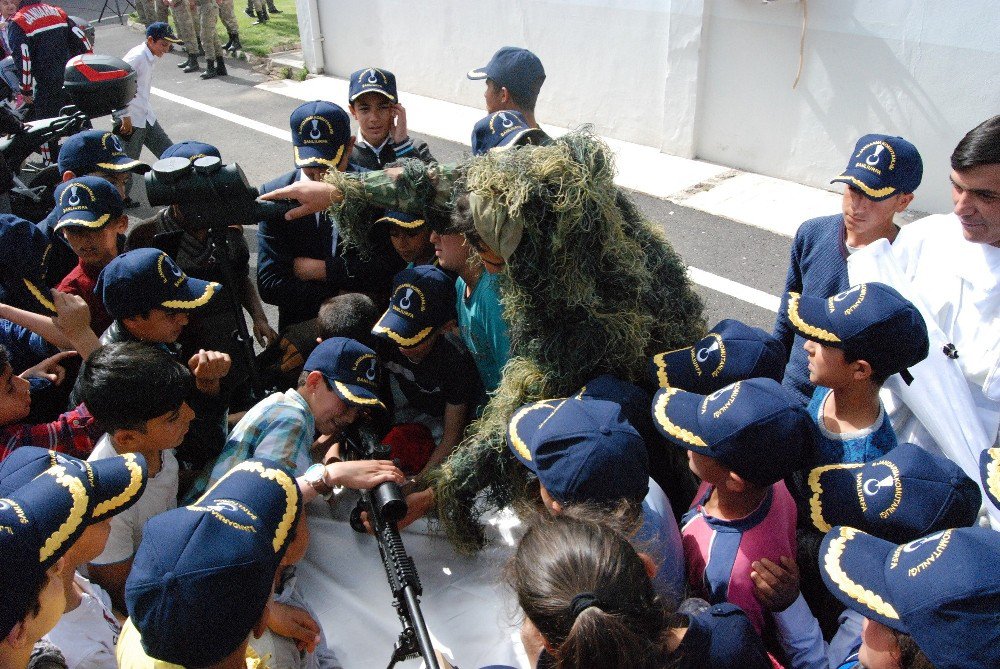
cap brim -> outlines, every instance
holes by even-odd
[[[980,457],[980,462],[982,485],[986,495],[994,505],[1000,508],[1000,448],[992,448],[983,450]]]
[[[107,224],[111,217],[109,213],[98,216],[91,212],[85,210],[72,212],[65,216],[59,219],[53,230],[58,231],[67,227],[81,227],[89,229],[98,229]]]
[[[513,415],[509,421],[506,439],[508,447],[515,457],[531,471],[537,475],[537,466],[533,460],[534,455],[522,435],[527,434],[534,434],[551,415],[562,400],[556,402],[548,401],[537,402],[520,407]]]
[[[399,346],[406,348],[417,346],[427,338],[434,330],[434,326],[421,327],[412,321],[397,314],[391,306],[383,315],[372,329],[374,335],[390,340]]]
[[[188,277],[183,285],[177,289],[177,295],[172,299],[161,302],[159,306],[164,309],[175,311],[189,311],[197,309],[207,304],[221,288],[221,284]]]
[[[50,298],[47,288],[44,292],[38,285],[44,285],[42,282],[36,283],[26,278],[22,278],[23,283],[28,291],[37,302],[40,305],[48,311],[54,314],[57,313],[54,304]]]
[[[422,218],[416,219],[412,221],[406,221],[390,216],[384,216],[375,222],[377,223],[385,223],[408,229],[416,229],[426,224],[426,220]]]
[[[822,578],[829,591],[847,607],[870,619],[874,620],[902,633],[908,632],[893,605],[883,598],[888,592],[885,576],[886,564],[891,554],[899,547],[895,544],[875,537],[854,528],[837,525],[825,536],[820,549],[819,561]]]
[[[296,167],[324,167],[336,169],[341,162],[346,145],[340,145],[336,151],[320,149],[315,146],[294,146],[294,159]]]
[[[129,172],[143,174],[153,169],[149,165],[139,160],[133,160],[123,156],[120,162],[106,163],[97,163],[96,166],[99,170],[118,173]]]
[[[95,474],[96,482],[92,494],[92,522],[97,522],[120,513],[135,504],[141,496],[145,488],[147,480],[146,462],[142,456],[132,453],[94,461],[89,463]]]
[[[183,44],[184,42],[180,39],[174,36],[166,35],[161,38],[173,44]]]
[[[467,73],[467,78],[471,80],[482,80],[488,78],[488,74],[484,68],[481,68],[472,70]]]
[[[840,348],[842,344],[840,337],[836,335],[826,309],[827,299],[805,296],[791,292],[786,295],[787,303],[787,315],[790,323],[795,331],[803,337],[810,340]]]
[[[710,454],[710,446],[698,435],[699,427],[697,421],[698,407],[705,397],[672,387],[658,390],[654,397],[652,408],[654,422],[659,432],[674,444],[688,450]]]
[[[524,143],[520,141],[526,137],[539,136],[544,136],[544,131],[538,128],[531,128],[529,127],[507,136],[496,146],[492,150],[502,151],[517,148]]]
[[[647,364],[647,378],[651,385],[658,388],[667,388],[673,386],[679,387],[672,379],[677,373],[685,377],[684,370],[690,367],[691,346],[657,354],[650,358]]]
[[[898,192],[896,188],[889,186],[878,188],[874,188],[870,186],[857,176],[848,171],[831,180],[831,183],[845,183],[854,187],[861,191],[870,199],[876,201],[884,200]]]
[[[379,88],[372,87],[366,89],[360,90],[349,97],[349,103],[353,103],[359,97],[368,93],[377,93],[382,95],[395,104],[397,100],[395,96],[384,90]]]
[[[868,530],[864,514],[860,509],[854,483],[854,471],[865,466],[861,463],[845,463],[821,466],[814,468],[807,473],[806,482],[808,487],[810,519],[814,527],[821,532],[828,532],[834,525],[845,525]],[[843,496],[833,493],[847,491]],[[845,479],[838,483],[839,478]]]
[[[328,379],[330,382],[334,391],[341,399],[349,404],[364,407],[377,407],[382,409],[386,408],[384,404],[375,393],[374,391],[355,384],[348,384],[341,381]]]

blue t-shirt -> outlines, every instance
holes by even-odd
[[[461,337],[473,359],[478,370],[483,387],[487,394],[493,393],[499,385],[503,368],[510,356],[510,344],[507,326],[502,317],[502,308],[496,283],[498,276],[484,272],[469,297],[465,299],[466,283],[461,277],[456,280],[457,300],[457,321]]]
[[[809,413],[819,428],[819,459],[815,466],[834,464],[861,463],[880,458],[897,446],[897,438],[881,402],[879,415],[875,422],[867,428],[849,433],[835,433],[826,428],[823,417],[823,407],[832,389],[821,387],[817,387],[808,406]]]

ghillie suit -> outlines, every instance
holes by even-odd
[[[593,377],[606,373],[634,382],[640,380],[649,354],[689,345],[704,334],[703,305],[689,284],[684,265],[659,231],[642,217],[634,203],[613,184],[614,168],[610,148],[590,133],[578,130],[545,146],[531,146],[474,157],[458,168],[408,161],[400,173],[334,174],[327,178],[344,192],[344,203],[333,207],[345,236],[358,241],[367,238],[370,205],[439,217],[453,205],[455,194],[467,193],[493,211],[483,218],[482,207],[473,207],[475,231],[467,230],[470,241],[498,239],[497,228],[523,228],[500,278],[499,287],[512,348],[498,391],[447,461],[426,478],[434,489],[439,517],[451,541],[461,550],[474,551],[484,542],[479,516],[486,507],[504,507],[525,497],[526,472],[510,454],[504,441],[508,422],[515,409],[528,402],[571,395]]]

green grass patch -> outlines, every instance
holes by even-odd
[[[264,25],[252,25],[257,19],[249,17],[245,14],[246,0],[235,0],[234,10],[240,26],[240,38],[246,52],[260,56],[267,56],[274,52],[290,50],[298,47],[300,41],[295,4],[295,0],[275,0],[275,6],[283,12],[279,14],[269,14],[269,19]],[[228,41],[228,36],[221,21],[218,25],[218,31],[223,44]]]

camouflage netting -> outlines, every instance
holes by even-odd
[[[544,146],[490,153],[470,160],[457,187],[480,195],[525,224],[523,237],[500,279],[499,286],[513,351],[496,394],[449,459],[430,476],[442,525],[458,549],[473,552],[484,543],[480,516],[485,507],[506,507],[524,496],[526,473],[505,447],[506,424],[514,411],[526,402],[571,395],[593,377],[607,372],[636,383],[641,377],[648,354],[688,345],[704,335],[703,305],[689,284],[683,262],[653,225],[643,219],[633,202],[613,184],[614,167],[609,147],[587,131],[577,131]],[[347,232],[357,219],[345,208],[340,222]],[[347,188],[347,198],[367,199],[351,183]]]

